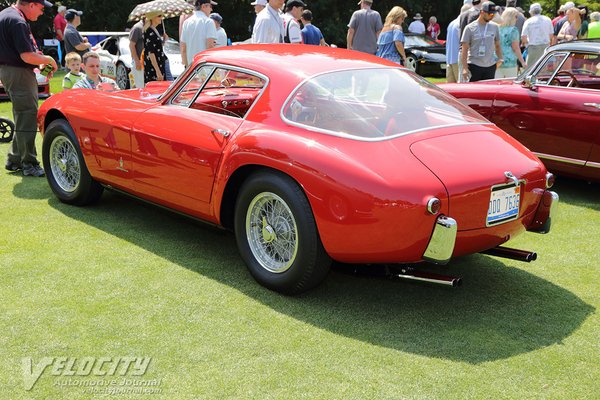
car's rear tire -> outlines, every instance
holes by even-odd
[[[15,126],[14,122],[8,119],[2,118],[0,118],[0,142],[3,143],[8,143],[12,141],[14,133],[15,127]]]
[[[104,188],[91,177],[86,165],[76,136],[68,122],[61,118],[50,123],[44,136],[42,148],[42,157],[48,182],[52,190],[61,202],[81,206],[94,203],[100,198]]]
[[[119,63],[117,66],[116,73],[116,81],[119,88],[123,90],[130,89],[129,70],[123,63]]]
[[[261,172],[252,176],[243,184],[236,201],[234,221],[235,234],[239,250],[253,277],[265,287],[286,294],[298,294],[317,286],[325,277],[332,262],[323,247],[309,202],[299,185],[286,175],[274,172]]]

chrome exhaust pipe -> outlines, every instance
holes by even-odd
[[[462,283],[462,279],[459,277],[452,276],[433,273],[422,271],[415,270],[414,268],[401,268],[399,272],[391,273],[392,278],[409,280],[426,282],[444,285],[454,287],[459,287]]]
[[[536,261],[537,257],[537,253],[529,251],[497,246],[497,247],[486,250],[480,253],[484,254],[516,260],[526,262]]]

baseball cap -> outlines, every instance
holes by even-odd
[[[491,1],[487,1],[482,4],[481,11],[485,12],[486,13],[497,13],[498,11],[498,6],[497,6]]]
[[[206,4],[217,5],[219,4],[214,1],[210,0],[198,0],[197,3],[199,5]]]
[[[80,11],[73,9],[68,9],[65,15],[65,19],[68,20],[72,20],[76,17],[74,16],[80,16],[84,13],[81,11]]]
[[[575,6],[574,2],[568,1],[570,2],[567,2],[563,5],[561,7],[562,10],[566,12],[566,11],[575,7]]]
[[[479,0],[473,0],[472,3],[473,5],[477,5],[481,3],[481,1]]]
[[[251,3],[250,4],[254,6],[255,5],[259,5],[266,6],[267,4],[267,0],[256,0]]]
[[[295,7],[306,7],[307,5],[301,0],[288,0],[286,4],[286,8]]]
[[[373,0],[362,0],[358,2],[358,6],[359,5],[364,1],[366,3],[372,4],[373,2]]]
[[[54,4],[48,1],[42,0],[29,0],[29,2],[31,2],[41,4],[45,6],[46,7],[52,7],[53,5]]]
[[[211,13],[209,16],[209,18],[214,20],[220,24],[222,23],[223,19],[219,13]]]

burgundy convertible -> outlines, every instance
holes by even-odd
[[[442,88],[481,114],[518,140],[537,155],[552,172],[589,180],[600,181],[600,40],[587,40],[564,43],[551,47],[541,59],[525,71],[515,80],[494,80],[463,84],[441,84]]]
[[[43,138],[43,159],[49,185],[62,202],[82,206],[98,200],[104,188],[113,189],[234,231],[241,255],[255,279],[269,288],[288,294],[300,293],[322,282],[333,260],[348,263],[446,263],[453,257],[489,250],[504,256],[520,256],[518,251],[497,247],[525,231],[548,233],[558,196],[548,189],[554,180],[537,157],[506,133],[419,76],[381,58],[341,49],[282,45],[248,45],[206,51],[171,85],[152,83],[145,88],[111,93],[81,89],[54,95],[41,106],[38,119]],[[445,281],[420,272],[416,266],[409,278]]]

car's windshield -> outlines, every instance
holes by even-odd
[[[440,45],[438,43],[431,39],[426,36],[417,36],[407,35],[405,38],[405,47],[428,47]]]
[[[295,91],[283,108],[283,118],[292,124],[304,126],[312,130],[364,140],[379,140],[402,135],[421,130],[452,125],[487,122],[484,118],[471,109],[461,104],[450,95],[411,72],[395,68],[378,68],[340,71],[320,75],[309,79]]]

